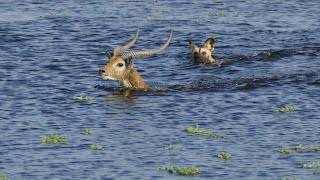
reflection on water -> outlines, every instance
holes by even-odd
[[[137,95],[135,91],[127,89],[124,89],[119,92],[115,92],[110,94],[105,95],[101,95],[98,97],[102,97],[105,101],[121,101],[125,102],[128,106],[134,106],[136,105],[136,101],[140,100],[141,98]]]

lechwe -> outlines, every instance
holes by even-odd
[[[190,46],[192,50],[192,59],[194,63],[199,63],[203,64],[212,63],[217,63],[215,59],[212,57],[211,53],[214,49],[215,45],[215,39],[211,37],[209,37],[205,42],[202,48],[200,48],[194,43],[190,41],[189,42]]]
[[[101,78],[111,80],[117,81],[123,86],[127,88],[142,89],[150,87],[146,84],[138,72],[133,66],[133,59],[145,56],[150,56],[159,53],[165,49],[171,41],[172,35],[172,30],[169,36],[166,41],[160,48],[146,51],[141,51],[128,53],[120,56],[119,53],[128,49],[135,43],[138,37],[139,31],[139,29],[131,42],[124,46],[118,47],[114,49],[113,53],[109,54],[108,52],[109,63],[105,65],[99,70],[99,74]]]

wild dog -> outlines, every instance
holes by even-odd
[[[133,59],[145,56],[150,56],[162,52],[169,44],[171,40],[172,36],[172,30],[169,36],[165,43],[159,48],[151,50],[134,52],[128,53],[120,56],[119,54],[124,51],[130,48],[136,41],[138,37],[139,33],[139,28],[134,37],[127,45],[118,47],[113,50],[113,53],[108,53],[109,62],[105,65],[99,70],[99,74],[102,79],[105,79],[117,81],[125,88],[142,89],[148,88],[149,86],[142,78],[138,72],[133,66]]]
[[[205,64],[212,63],[216,63],[216,61],[212,56],[211,54],[215,47],[215,42],[216,42],[214,38],[210,37],[205,41],[205,42],[202,48],[199,48],[196,44],[191,41],[189,41],[189,44],[192,50],[192,61],[195,63]]]

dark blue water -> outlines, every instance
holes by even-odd
[[[280,179],[284,176],[305,179],[318,179],[319,175],[313,175],[314,169],[301,169],[301,163],[320,162],[319,152],[293,152],[285,157],[276,151],[283,147],[291,148],[295,145],[320,145],[320,109],[320,57],[320,2],[316,0],[304,1],[299,0],[285,1],[275,0],[245,1],[215,1],[211,0],[195,1],[169,0],[165,1],[124,0],[108,1],[60,1],[34,0],[18,1],[0,1],[0,175],[19,180],[50,179],[254,179]],[[107,62],[106,51],[128,42],[134,35],[138,26],[141,34],[131,50],[151,49],[161,46],[172,28],[173,38],[168,48],[159,55],[134,60],[135,66],[152,89],[147,91],[123,92],[118,83],[99,79],[98,70]],[[201,44],[209,36],[214,36],[218,44],[213,54],[218,61],[223,61],[222,66],[189,64],[191,54],[187,39]],[[202,172],[195,177],[183,177],[156,170],[160,165],[171,165],[182,167],[195,166]],[[226,136],[228,140],[214,139],[185,133],[183,129],[198,124],[200,128]],[[58,133],[66,136],[68,145],[41,145],[41,137],[52,133]],[[271,110],[292,104],[300,110],[290,113],[275,113]],[[232,153],[232,159],[224,162],[215,156],[222,151]],[[95,97],[94,102],[78,102],[72,98],[79,95]],[[172,151],[163,150],[169,144],[182,146],[182,150]],[[94,151],[89,148],[94,143],[105,147],[104,151]],[[79,134],[85,129],[92,129],[95,133],[92,137]],[[211,11],[217,12],[218,16],[208,16]],[[226,16],[220,15],[221,11],[227,12]]]

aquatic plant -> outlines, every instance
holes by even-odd
[[[57,11],[61,11],[61,8],[52,8],[52,10]]]
[[[198,25],[203,25],[203,21],[199,20],[197,20],[194,22]]]
[[[211,11],[210,13],[209,11],[209,16],[218,16],[218,15],[215,11]]]
[[[225,17],[227,16],[227,12],[225,11],[221,11],[219,15]]]
[[[0,180],[10,180],[8,177],[4,176],[0,176]]]
[[[51,135],[43,136],[41,139],[42,144],[66,144],[66,140],[64,136],[59,134],[49,134]]]
[[[86,96],[85,97],[81,96],[75,96],[73,99],[80,101],[93,101],[94,99],[94,97]]]
[[[312,162],[314,163],[306,164],[302,164],[302,166],[301,167],[306,169],[315,168],[319,168],[320,167],[320,163],[318,163]]]
[[[171,165],[168,167],[167,167],[163,165],[161,166],[156,170],[163,171],[167,171],[172,174],[177,174],[185,176],[189,176],[196,175],[200,173],[199,169],[193,166],[191,167],[182,168],[178,167],[173,167],[175,166]]]
[[[290,154],[290,150],[285,148],[282,148],[277,151],[280,152],[282,154],[287,154],[285,155]]]
[[[291,178],[283,177],[280,179],[282,180],[300,180],[300,178],[293,177],[292,179]]]
[[[281,107],[283,108],[273,110],[273,112],[290,112],[298,110],[299,109],[293,106],[284,106],[286,107]]]
[[[164,147],[165,150],[177,150],[181,149],[181,146],[179,145],[174,145],[170,144],[170,145]]]
[[[237,17],[238,15],[237,11],[236,13],[235,11],[233,14],[234,17]]]
[[[302,151],[306,150],[306,148],[302,146],[302,144],[299,145],[296,146],[295,145],[292,149],[296,151]]]
[[[231,158],[231,154],[230,153],[226,153],[222,152],[218,154],[217,157],[221,159],[227,160]]]
[[[86,135],[93,135],[94,133],[94,131],[87,129],[86,129],[82,131],[81,134]]]
[[[147,20],[152,21],[158,20],[154,17],[147,17]]]
[[[313,174],[320,175],[320,170],[315,170],[313,173]]]
[[[319,151],[320,150],[319,146],[314,146],[310,145],[307,147],[303,147],[303,146],[301,143],[300,145],[294,146],[292,149],[296,151]]]
[[[195,128],[191,127],[186,128],[184,131],[188,132],[186,133],[196,134],[204,136],[208,136],[210,137],[217,138],[226,139],[225,137],[214,133],[210,132],[207,130],[200,130],[198,126],[197,124]]]
[[[90,149],[95,150],[102,150],[105,148],[103,146],[97,145],[92,145],[91,144]]]

